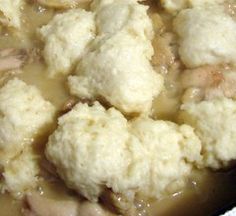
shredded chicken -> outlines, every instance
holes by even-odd
[[[79,206],[78,202],[74,201],[75,200],[61,201],[55,200],[44,197],[34,192],[35,193],[27,194],[26,197],[26,203],[28,207],[23,209],[23,215],[26,216],[78,216],[79,214],[78,210]]]
[[[152,13],[154,14],[150,14],[150,17],[152,21],[154,30],[157,35],[160,35],[161,34],[166,30],[165,27],[164,23],[161,16],[157,13]]]
[[[87,3],[91,1],[92,0],[36,0],[38,3],[44,6],[48,7],[59,8],[57,9],[64,8],[74,8],[79,4],[83,3]]]
[[[80,205],[79,212],[78,216],[111,216],[114,215],[107,212],[109,211],[107,211],[101,207],[102,206],[96,203],[85,202]]]
[[[126,197],[121,194],[117,194],[113,192],[110,190],[106,190],[101,197],[102,200],[109,208],[115,212],[119,213],[119,214],[132,216],[136,215],[136,214],[133,197],[127,198],[129,197]]]
[[[27,58],[27,53],[25,50],[19,49],[9,48],[4,49],[0,50],[0,72],[9,70],[18,69],[22,67],[25,62]]]
[[[166,73],[170,67],[174,64],[177,58],[176,38],[175,37],[172,33],[165,33],[165,34],[160,36],[156,36],[153,41],[153,45],[155,53],[155,54],[152,59],[152,62],[155,68],[156,68],[162,72]]]
[[[236,95],[236,72],[227,67],[219,66],[204,66],[194,69],[190,70],[186,70],[183,74],[181,78],[181,82],[184,89],[186,90],[183,99],[186,102],[190,100],[203,100],[201,99],[209,100],[213,98],[222,97],[224,96],[230,98],[234,98]]]
[[[24,216],[114,216],[114,214],[112,214],[103,208],[100,204],[96,203],[85,202],[79,203],[79,201],[75,200],[56,200],[47,198],[35,192],[32,193],[28,194],[27,194],[25,198],[26,206],[22,211]]]
[[[124,195],[115,193],[110,190],[106,190],[101,197],[102,202],[104,202],[104,206],[105,205],[114,212],[115,212],[119,215],[130,216],[147,216],[147,207],[148,203],[145,201],[133,196],[133,194],[130,194],[130,197],[125,197]]]
[[[71,98],[67,100],[64,104],[61,111],[63,114],[69,112],[71,109],[72,111],[72,109],[78,101],[76,98]]]

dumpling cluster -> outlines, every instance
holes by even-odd
[[[235,125],[236,117],[236,101],[230,99],[224,98],[219,99],[214,99],[210,101],[203,101],[199,103],[187,103],[182,106],[182,111],[180,117],[183,122],[190,125],[194,128],[196,133],[200,139],[202,144],[203,162],[203,166],[210,167],[215,169],[223,167],[227,165],[231,161],[236,159],[236,129]]]
[[[58,127],[49,138],[45,153],[49,161],[55,166],[58,173],[68,186],[92,201],[97,201],[106,189],[110,189],[115,193],[130,197],[130,194],[159,199],[182,188],[194,168],[210,168],[217,169],[227,165],[236,158],[234,121],[236,121],[236,101],[223,97],[195,103],[191,102],[181,105],[180,117],[182,125],[167,121],[155,120],[149,117],[153,100],[164,88],[164,78],[152,68],[151,60],[154,53],[152,43],[154,32],[151,20],[148,15],[148,7],[135,0],[94,0],[91,4],[90,11],[79,9],[70,9],[65,12],[55,15],[49,23],[39,29],[39,35],[45,44],[43,54],[51,77],[63,75],[68,77],[68,85],[71,94],[95,102],[92,106],[79,103],[69,112],[59,118]],[[39,169],[33,148],[34,141],[47,130],[47,126],[53,122],[56,110],[51,103],[45,100],[37,89],[16,78],[0,88],[0,164],[3,169],[1,185],[1,189],[14,193],[23,192],[36,185]],[[236,21],[223,9],[222,0],[180,0],[176,1],[162,0],[162,4],[166,10],[177,13],[173,23],[175,33],[178,37],[178,53],[185,67],[198,70],[202,66],[227,64],[236,65]],[[20,1],[0,1],[0,10],[6,19],[8,26],[20,27]],[[113,108],[105,109],[97,100],[106,101]],[[125,115],[136,114],[136,118],[127,120]],[[48,4],[42,0],[40,4]],[[54,1],[60,5],[62,1]],[[57,6],[65,8],[69,6]],[[4,22],[1,16],[0,21]]]
[[[37,164],[31,149],[33,143],[35,139],[47,130],[47,128],[53,121],[55,113],[55,109],[53,105],[44,99],[36,87],[28,85],[19,79],[16,78],[11,80],[0,89],[0,134],[0,164],[3,169],[4,182],[2,185],[2,190],[6,189],[11,192],[21,192],[35,184],[35,176],[38,172]]]
[[[43,40],[45,41],[44,56],[46,63],[47,63],[50,76],[54,76],[59,73],[68,74],[74,65],[81,57],[85,51],[87,46],[95,36],[95,31],[94,14],[86,11],[82,9],[74,9],[62,14],[56,15],[47,25],[42,27],[39,32]]]
[[[224,10],[224,8],[218,5],[213,5],[209,6],[201,7],[196,7],[191,9],[187,9],[183,10],[179,13],[174,21],[174,28],[179,36],[179,52],[181,59],[186,66],[190,68],[198,67],[209,64],[210,65],[226,63],[236,64],[236,21],[228,14]]]
[[[224,98],[201,102],[184,104],[181,108],[181,121],[189,125],[180,125],[170,122],[152,119],[148,117],[141,116],[131,120],[126,119],[123,114],[137,113],[142,114],[150,111],[153,98],[159,94],[163,87],[163,78],[154,71],[150,63],[153,52],[151,42],[153,38],[153,28],[150,19],[147,14],[147,7],[138,3],[134,0],[94,0],[91,6],[93,20],[96,31],[94,37],[86,46],[85,51],[80,57],[74,74],[68,77],[70,91],[73,95],[95,101],[102,98],[108,102],[114,107],[107,110],[97,102],[92,106],[79,103],[68,113],[59,118],[58,127],[50,137],[46,149],[46,157],[53,163],[61,177],[69,187],[75,190],[91,201],[97,201],[106,188],[128,197],[132,194],[140,194],[150,198],[160,198],[183,187],[186,180],[194,167],[203,168],[207,167],[216,169],[227,165],[236,158],[233,123],[236,104],[233,100]],[[195,68],[205,65],[214,65],[224,63],[235,64],[236,24],[232,17],[224,11],[220,4],[224,1],[162,1],[168,11],[180,11],[174,21],[174,28],[179,37],[179,54],[182,61],[188,68]]]
[[[125,113],[146,113],[150,111],[153,98],[159,94],[163,87],[163,79],[161,75],[154,71],[150,63],[153,52],[151,41],[153,37],[153,29],[151,20],[147,14],[147,7],[138,3],[134,0],[101,0],[95,0],[91,7],[93,12],[88,12],[80,10],[72,10],[56,16],[49,24],[41,28],[41,33],[45,42],[44,57],[49,66],[51,75],[62,73],[69,74],[74,64],[78,63],[76,70],[74,75],[69,77],[69,84],[70,92],[80,98],[92,99],[103,98],[109,103]]]
[[[59,118],[59,124],[57,129],[50,137],[46,149],[46,156],[55,166],[59,174],[69,187],[74,189],[81,194],[90,200],[96,201],[104,190],[104,188],[109,188],[116,192],[127,196],[131,193],[140,194],[153,198],[161,198],[170,192],[176,191],[182,188],[187,177],[190,173],[194,164],[199,162],[201,158],[200,154],[201,148],[200,142],[190,126],[184,125],[179,126],[171,122],[157,121],[147,118],[140,117],[131,121],[127,121],[125,117],[117,110],[113,108],[106,110],[98,103],[90,107],[86,104],[79,103],[70,112]]]
[[[193,102],[185,102],[181,107],[180,115],[181,123],[185,123],[191,125],[194,129],[202,144],[202,152],[203,158],[201,166],[217,169],[227,166],[231,162],[236,159],[236,144],[234,127],[236,102],[230,98],[235,98],[235,76],[236,54],[236,21],[226,10],[222,3],[225,1],[199,1],[198,4],[193,4],[190,8],[181,10],[173,21],[174,29],[179,37],[179,54],[182,61],[188,69],[183,74],[184,85],[189,87],[190,92],[196,90],[200,92],[203,101]]]

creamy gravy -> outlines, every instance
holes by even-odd
[[[192,180],[186,188],[182,191],[162,200],[156,201],[140,202],[138,206],[140,209],[140,215],[144,216],[147,215],[153,216],[158,215],[162,216],[183,215],[211,215],[218,209],[231,202],[236,202],[236,170],[224,172],[202,171],[193,175]],[[50,9],[46,9],[38,5],[26,5],[24,9],[24,27],[23,32],[18,34],[9,32],[3,28],[1,29],[0,48],[12,47],[19,48],[34,48],[38,53],[42,48],[42,43],[37,39],[36,29],[49,21],[56,11]],[[41,58],[28,64],[24,67],[22,73],[15,72],[16,76],[28,83],[37,86],[41,91],[45,99],[49,100],[56,106],[59,114],[62,108],[64,103],[71,97],[68,92],[66,85],[66,77],[61,76],[51,79],[47,77],[47,69]],[[153,113],[154,117],[158,118],[174,120],[176,112],[180,103],[179,96],[181,92],[181,88],[176,80],[176,73],[166,75],[166,78],[170,85],[169,91],[165,92],[154,102]],[[77,199],[75,194],[66,188],[63,183],[58,180],[47,178],[40,180],[40,186],[38,189],[45,196],[61,200],[70,199]],[[0,216],[20,216],[21,212],[22,202],[13,198],[6,194],[0,196]],[[166,24],[169,22],[170,17],[162,12]],[[151,14],[159,9],[152,4]],[[45,138],[40,146],[44,145],[47,138]],[[158,107],[154,104],[161,104]],[[167,25],[167,29],[171,27]]]

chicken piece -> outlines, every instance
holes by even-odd
[[[160,15],[157,13],[150,13],[149,15],[152,21],[154,32],[159,35],[165,31],[166,29],[165,25],[161,16],[162,15]]]
[[[162,67],[166,68],[173,64],[176,58],[175,49],[175,48],[173,45],[175,44],[175,40],[174,35],[170,33],[163,34],[165,35],[155,37],[153,41],[153,46],[155,54],[152,59],[152,61],[153,65],[162,68]]]
[[[187,102],[190,98],[198,100],[203,100],[201,99],[209,100],[213,98],[222,97],[234,98],[236,95],[236,71],[231,70],[231,69],[220,66],[204,66],[191,70],[187,70],[182,74],[181,81],[183,88],[186,90],[184,96],[184,101]]]
[[[27,53],[26,51],[22,49],[7,48],[5,49],[1,49],[0,52],[0,72],[10,70],[17,69],[21,68],[27,59]]]
[[[26,195],[25,200],[28,208],[24,208],[22,213],[26,216],[77,216],[81,214],[78,214],[79,204],[77,201],[73,200],[61,201],[63,200],[55,200],[44,197],[35,192]],[[97,215],[92,215],[95,216]]]
[[[39,4],[43,5],[43,6],[56,8],[60,9],[75,8],[78,4],[83,3],[88,3],[92,0],[36,0]]]
[[[23,210],[23,215],[26,216],[112,216],[108,211],[102,208],[102,206],[96,203],[85,202],[81,203],[75,200],[56,200],[47,198],[38,194],[38,193],[34,192],[32,193],[28,193],[25,198],[26,206]]]
[[[78,102],[76,98],[71,98],[67,100],[64,104],[61,111],[62,113],[66,113],[70,111],[76,104]]]
[[[107,190],[102,194],[101,199],[104,203],[107,206],[111,209],[120,214],[125,215],[133,216],[135,212],[134,198],[132,193],[131,196],[132,197],[127,197],[120,194],[115,193],[110,190]]]
[[[79,208],[79,212],[78,216],[111,216],[114,215],[110,213],[106,210],[102,208],[102,206],[96,203],[86,202],[85,202],[81,204]]]

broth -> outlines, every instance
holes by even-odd
[[[193,174],[192,179],[184,190],[162,200],[145,202],[140,202],[139,206],[143,215],[157,216],[188,215],[195,216],[212,215],[217,210],[232,202],[236,202],[236,170],[216,172],[206,170],[201,172],[197,171]],[[38,5],[26,5],[24,9],[24,28],[21,34],[9,33],[6,29],[2,29],[0,40],[0,48],[12,47],[19,48],[35,48],[40,51],[42,47],[40,40],[38,40],[36,32],[37,27],[41,26],[49,21],[53,15],[58,12],[51,9],[45,9]],[[28,83],[37,86],[41,91],[44,98],[50,101],[57,107],[58,114],[62,108],[64,103],[71,97],[68,92],[66,85],[66,77],[62,76],[54,78],[48,78],[47,73],[47,69],[42,59],[38,58],[24,67],[22,73],[16,73],[16,76]],[[175,79],[176,76],[169,74],[165,76],[167,81],[172,82],[171,88],[165,92],[159,97],[154,104],[153,111],[154,118],[170,119],[174,121],[176,112],[180,103],[179,94],[181,94],[181,87]],[[75,194],[65,187],[61,180],[40,179],[40,187],[38,188],[44,196],[62,200],[69,199],[77,199]],[[18,216],[22,215],[21,210],[22,201],[13,198],[7,194],[2,194],[0,197],[0,212],[1,216]],[[160,10],[160,14],[163,14],[168,29],[172,28],[168,24],[170,18]],[[150,15],[160,9],[155,5],[151,4]],[[163,105],[154,108],[156,103]],[[39,146],[44,146],[44,142]],[[47,140],[47,136],[46,138],[41,140]]]

